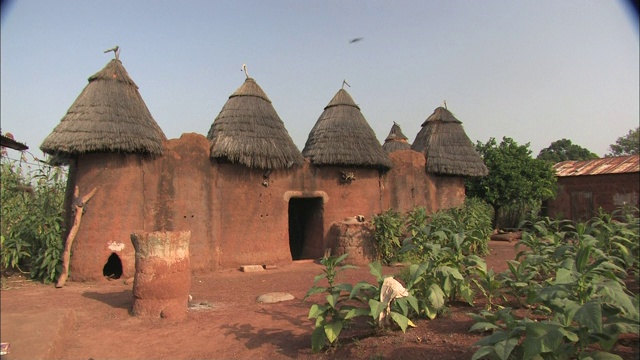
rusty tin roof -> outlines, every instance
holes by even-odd
[[[579,161],[566,161],[555,164],[553,167],[558,177],[578,176],[587,175],[592,175],[615,174],[640,172],[640,155],[628,155],[630,156],[608,157],[593,160]]]

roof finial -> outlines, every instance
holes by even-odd
[[[446,110],[447,108],[446,100],[443,100],[443,105]]]
[[[350,87],[350,85],[346,82],[347,81],[343,79],[342,89],[344,89],[344,85],[346,85]]]
[[[116,45],[115,47],[104,51],[104,53],[107,53],[113,51],[115,56],[115,59],[118,60],[119,60],[119,46]]]
[[[247,69],[246,64],[243,63],[241,71],[245,71],[244,72],[246,76],[246,78],[250,78],[249,77]]]

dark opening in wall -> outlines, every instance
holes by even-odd
[[[119,279],[122,275],[123,272],[121,259],[119,257],[116,253],[112,253],[103,268],[103,275],[108,278],[113,279]]]
[[[289,201],[288,215],[289,219],[289,242],[291,254],[293,260],[308,259],[317,259],[322,257],[324,253],[323,236],[323,199],[319,197],[315,198],[291,198]]]

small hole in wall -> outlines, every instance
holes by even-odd
[[[106,263],[103,268],[103,276],[112,279],[119,279],[122,275],[123,272],[122,267],[122,263],[119,257],[116,253],[112,253],[109,257]]]

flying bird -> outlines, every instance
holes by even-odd
[[[359,37],[355,38],[349,41],[350,44],[352,44],[360,41],[363,40],[363,37]]]

